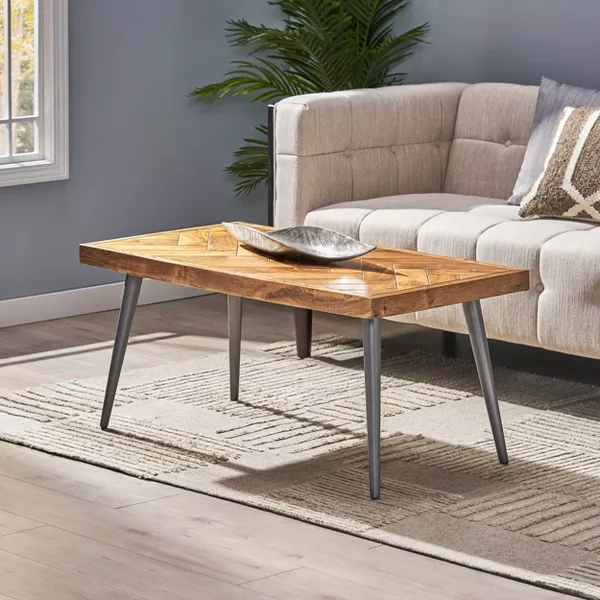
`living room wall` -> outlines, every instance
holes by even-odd
[[[430,46],[423,47],[407,66],[410,82],[441,81],[502,81],[536,85],[543,75],[576,85],[600,88],[600,74],[596,66],[596,57],[600,55],[600,38],[596,32],[600,16],[600,3],[595,0],[414,0],[407,16],[410,23],[415,24],[425,21],[431,22]]]
[[[260,195],[245,202],[234,198],[232,181],[222,172],[243,135],[252,133],[252,125],[260,120],[264,108],[237,101],[236,105],[198,106],[185,96],[196,85],[219,79],[234,55],[223,38],[224,21],[236,15],[267,21],[270,12],[264,0],[70,0],[70,74],[71,178],[65,181],[0,189],[0,300],[101,284],[119,280],[118,275],[78,265],[78,244],[82,242],[237,218],[253,221],[266,219],[266,204]]]
[[[211,107],[194,105],[184,96],[193,86],[219,79],[234,54],[223,38],[224,21],[237,16],[268,23],[274,17],[265,0],[70,0],[71,176],[69,181],[0,189],[0,300],[118,281],[118,276],[78,265],[77,246],[80,242],[231,219],[266,220],[266,200],[261,193],[248,200],[234,199],[232,182],[222,171],[243,135],[249,133],[262,114],[262,107],[234,101]],[[600,4],[595,0],[414,0],[406,16],[409,24],[431,21],[431,39],[406,66],[410,82],[461,80],[470,82],[485,80],[537,83],[543,74],[574,84],[600,87],[596,57],[600,55],[600,39],[595,31],[600,20]]]

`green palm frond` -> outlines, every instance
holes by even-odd
[[[264,58],[257,58],[253,61],[236,61],[232,63],[235,68],[226,74],[227,79],[219,83],[208,85],[202,88],[197,88],[190,94],[200,100],[208,100],[217,101],[229,95],[234,96],[253,94],[259,94],[252,98],[252,102],[263,101],[267,102],[302,93],[306,85],[297,74],[291,73],[278,63]]]
[[[244,138],[245,145],[235,152],[234,156],[236,160],[233,164],[226,168],[226,172],[240,179],[235,189],[236,194],[246,196],[253,192],[259,185],[263,183],[268,175],[268,165],[269,161],[268,150],[268,128],[266,125],[256,126],[255,130],[260,136],[256,138]]]
[[[391,34],[393,21],[397,15],[407,4],[409,0],[345,0],[344,5],[345,10],[350,14],[358,25],[360,33],[360,39],[364,47],[374,47],[378,45],[383,37],[384,38]]]
[[[361,88],[369,88],[400,84],[406,75],[394,69],[413,54],[415,47],[423,42],[429,31],[428,24],[421,25],[401,34],[394,33],[397,17],[411,0],[268,0],[270,4],[281,12],[283,27],[272,27],[252,24],[243,19],[228,21],[225,33],[231,46],[248,48],[248,60],[232,62],[232,68],[220,82],[196,88],[188,95],[198,101],[218,101],[228,96],[247,96],[254,102],[273,102],[293,95]],[[238,178],[236,194],[247,195],[268,179],[268,132],[264,125],[256,128],[259,137],[245,139],[244,144],[235,154],[235,161],[226,171]]]
[[[251,46],[249,52],[251,56],[269,50],[279,50],[280,40],[279,34],[286,34],[285,30],[273,28],[262,25],[253,25],[249,23],[244,19],[227,21],[227,26],[225,29],[227,39],[232,47],[244,47]]]
[[[348,21],[348,13],[342,9],[343,0],[270,0],[269,5],[277,6],[284,16],[285,29],[305,31],[310,30],[326,38],[342,24]]]
[[[381,87],[400,83],[404,78],[406,74],[392,71],[394,67],[412,56],[414,47],[421,42],[422,38],[427,32],[427,26],[420,26],[400,36],[390,36],[383,41],[374,48],[367,51],[360,73],[362,80],[362,87]]]

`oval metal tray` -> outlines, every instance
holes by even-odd
[[[374,250],[377,246],[369,245],[337,232],[319,227],[301,226],[263,232],[249,226],[238,223],[230,223],[224,222],[223,226],[239,241],[255,249],[267,254],[288,259],[299,259],[303,258],[324,263],[330,263],[360,257]]]

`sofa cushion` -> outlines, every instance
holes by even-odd
[[[546,314],[540,300],[548,289],[549,282],[544,279],[541,262],[547,247],[558,248],[562,240],[572,235],[581,235],[595,228],[594,224],[557,220],[525,221],[514,217],[515,207],[505,206],[504,215],[495,206],[477,208],[467,213],[445,213],[429,220],[420,230],[418,238],[418,250],[526,269],[530,271],[530,291],[487,299],[482,302],[488,337],[537,346],[545,338],[553,340],[554,346],[558,350],[556,336],[552,332],[554,317],[545,315],[557,311],[555,304]],[[466,326],[460,305],[416,313],[416,322],[427,326],[466,333]],[[553,285],[568,289],[570,285],[569,270],[576,274],[580,269],[576,260],[571,260],[567,268],[564,259],[555,259],[562,263],[563,280],[559,283],[559,276]],[[595,255],[600,262],[600,244]],[[566,332],[562,344],[568,344]],[[600,277],[595,279],[598,286]],[[411,317],[404,320],[415,320]]]
[[[544,169],[535,184],[522,201],[519,215],[524,218],[555,218],[593,221],[600,222],[600,166],[598,158],[600,153],[600,109],[589,107],[568,107],[564,111],[550,152],[547,157]]]
[[[500,207],[505,207],[501,201],[479,197],[450,194],[407,194],[409,195],[392,196],[367,200],[338,203],[310,212],[306,217],[303,224],[328,228],[370,243],[408,249],[416,249],[416,235],[420,226],[430,218],[445,211],[464,211],[485,204],[494,204]]]
[[[310,213],[306,220],[311,224],[328,227],[351,234],[366,242],[465,258],[530,270],[530,291],[483,300],[482,305],[489,337],[553,349],[586,356],[600,357],[600,328],[589,327],[582,329],[574,326],[573,315],[585,315],[586,322],[597,322],[600,318],[600,276],[597,266],[600,262],[600,228],[592,223],[558,220],[542,220],[526,221],[518,217],[519,206],[508,206],[501,201],[469,196],[431,194],[381,198],[360,202],[344,203]],[[412,322],[440,329],[466,333],[466,325],[460,304],[394,317],[397,321]]]
[[[598,267],[600,263],[600,227],[578,222],[578,227],[588,227],[587,231],[572,231],[552,238],[541,247],[539,267],[545,290],[539,297],[538,323],[538,336],[540,345],[561,351],[600,359],[600,275]]]
[[[519,205],[525,195],[529,191],[544,168],[545,160],[550,150],[561,112],[568,106],[600,106],[600,91],[582,88],[559,83],[551,79],[543,78],[540,86],[532,131],[525,155],[509,204]]]
[[[471,212],[478,214],[484,214],[501,217],[504,221],[513,220],[519,220],[519,206],[514,206],[503,204],[489,204],[478,206],[472,209]]]
[[[504,221],[502,217],[470,212],[446,212],[435,217],[426,222],[418,233],[417,251],[471,260],[475,260],[477,256],[477,244],[480,237],[483,233]],[[438,310],[428,310],[416,314],[416,321],[431,326],[456,331],[464,331],[466,327],[461,305],[451,305]]]
[[[444,188],[444,192],[508,199],[511,194],[522,163],[532,126],[538,90],[538,86],[524,86],[509,84],[483,83],[473,85],[464,90],[459,104],[454,138],[451,147]]]
[[[309,212],[332,203],[411,193],[442,193],[450,146],[454,134],[456,113],[462,91],[469,86],[460,82],[393,86],[377,89],[343,91],[286,98],[277,104],[275,110],[275,223],[279,228],[301,224]]]
[[[555,239],[560,240],[573,231],[582,232],[592,228],[589,224],[550,220],[532,222],[517,220],[502,223],[488,230],[480,236],[477,246],[477,260],[527,269],[530,273],[530,291],[489,299],[484,303],[488,321],[487,326],[491,337],[538,346],[540,325],[538,321],[540,310],[539,303],[547,284],[542,278],[540,263],[543,250],[549,242]],[[569,287],[564,280],[562,286]],[[574,263],[571,268],[577,269]]]

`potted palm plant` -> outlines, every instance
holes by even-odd
[[[253,102],[274,102],[290,96],[310,93],[380,87],[400,84],[406,75],[397,71],[397,66],[412,55],[414,47],[423,42],[429,30],[428,24],[424,24],[397,35],[393,27],[398,15],[407,5],[410,0],[269,0],[269,4],[279,9],[282,19],[282,27],[270,27],[251,24],[245,20],[232,20],[227,23],[226,34],[232,47],[248,47],[249,59],[235,61],[223,81],[194,89],[189,95],[199,101],[218,101],[228,96],[250,96]],[[259,125],[253,138],[244,139],[244,144],[235,154],[235,160],[226,170],[238,179],[236,190],[237,195],[247,195],[268,180],[269,158],[268,125]]]

